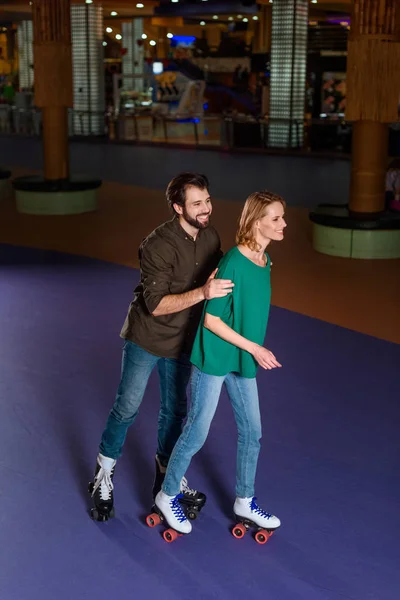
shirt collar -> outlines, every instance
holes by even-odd
[[[192,241],[195,241],[193,237],[185,231],[183,227],[180,224],[178,216],[174,216],[172,220],[172,225],[173,229],[177,234],[180,237],[184,239],[188,239]],[[196,238],[198,241],[201,230],[199,230]]]

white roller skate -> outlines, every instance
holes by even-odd
[[[242,538],[248,529],[253,528],[257,529],[255,536],[256,541],[261,544],[266,543],[275,530],[279,528],[281,524],[279,518],[265,511],[257,505],[255,496],[252,498],[236,498],[233,509],[238,524],[233,527],[232,534],[237,538]]]
[[[146,518],[146,522],[149,527],[154,527],[163,522],[170,528],[163,532],[164,539],[168,542],[172,542],[180,535],[192,532],[192,526],[185,514],[180,503],[183,494],[173,496],[169,496],[161,490],[157,495],[155,499],[155,503],[153,509],[155,511]]]

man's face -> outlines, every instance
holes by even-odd
[[[210,196],[207,189],[202,190],[196,187],[191,186],[186,189],[186,198],[185,205],[182,207],[174,205],[175,209],[188,224],[197,229],[203,229],[208,228],[210,216],[212,212],[212,205]]]

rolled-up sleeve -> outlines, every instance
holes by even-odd
[[[170,287],[172,279],[172,265],[168,258],[168,252],[164,251],[162,256],[161,249],[154,243],[147,243],[141,250],[141,268],[143,291],[143,296],[144,302],[149,313],[153,313],[164,296],[170,294]]]

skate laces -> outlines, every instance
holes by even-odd
[[[250,504],[250,508],[252,512],[254,512],[264,518],[269,519],[272,517],[272,514],[265,511],[258,506],[256,502],[256,497],[253,497],[253,498]]]
[[[192,489],[188,486],[188,482],[186,478],[184,476],[181,481],[181,483],[180,488],[182,493],[185,494],[193,496],[195,496],[197,492],[196,490]]]
[[[179,499],[183,497],[183,493],[179,494],[174,498],[170,501],[170,506],[174,516],[178,521],[178,522],[182,523],[186,521],[187,520],[185,515],[180,504]]]
[[[114,488],[112,480],[112,471],[105,469],[102,466],[96,475],[92,494],[93,497],[96,491],[100,486],[100,496],[101,500],[106,501],[110,499],[111,493]]]

